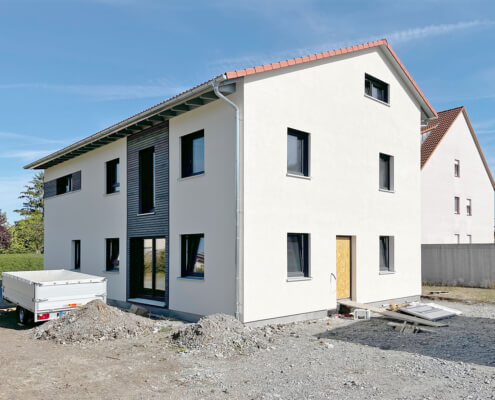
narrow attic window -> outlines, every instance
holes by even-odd
[[[454,213],[456,214],[460,214],[460,199],[459,197],[455,197],[454,200]]]
[[[389,102],[389,85],[386,83],[378,79],[371,76],[372,75],[365,74],[365,95],[372,97],[380,101],[384,102],[388,104]]]
[[[454,176],[456,177],[460,177],[460,161],[456,159],[454,163]]]
[[[120,171],[119,158],[113,160],[106,163],[106,193],[109,194],[120,192]]]

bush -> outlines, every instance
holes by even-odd
[[[0,273],[5,272],[17,271],[28,270],[43,270],[43,254],[0,254]]]

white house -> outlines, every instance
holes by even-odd
[[[188,319],[219,312],[235,315],[246,324],[317,317],[337,307],[337,299],[350,298],[360,302],[382,302],[392,299],[418,298],[421,291],[420,171],[417,160],[421,150],[416,131],[420,121],[437,117],[435,112],[385,39],[361,45],[223,74],[25,167],[45,170],[45,268],[72,268],[109,277],[109,296],[116,304],[138,303]]]
[[[494,193],[495,183],[474,130],[464,107],[459,107],[438,113],[438,119],[430,121],[421,131],[421,174],[422,196],[421,202],[422,210],[422,244],[489,243],[494,242]]]

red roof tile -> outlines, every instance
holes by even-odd
[[[485,158],[479,142],[466,111],[465,107],[463,106],[439,112],[438,113],[438,119],[430,120],[427,126],[421,129],[421,134],[425,134],[426,132],[430,132],[428,137],[421,146],[421,169],[423,169],[428,160],[429,160],[438,146],[460,114],[463,113],[466,119],[470,131],[481,158],[493,187],[495,188],[495,181]]]
[[[261,65],[253,68],[248,68],[224,73],[228,79],[232,79],[268,71],[274,69],[282,68],[293,65],[314,61],[314,60],[328,58],[348,53],[355,52],[365,49],[381,46],[385,46],[398,64],[433,114],[437,116],[436,112],[417,85],[396,54],[388,43],[386,39],[382,39],[377,41],[352,46],[345,48],[315,54],[303,57],[299,57],[275,63]]]

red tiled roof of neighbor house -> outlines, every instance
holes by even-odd
[[[339,49],[310,55],[262,65],[224,73],[228,79],[230,79],[247,76],[263,72],[274,70],[308,62],[337,56],[384,45],[399,65],[405,74],[433,114],[437,116],[436,112],[409,73],[396,54],[388,43],[386,39],[382,39],[380,40]]]
[[[495,190],[495,181],[485,158],[479,142],[466,111],[464,106],[458,107],[443,111],[438,112],[438,119],[430,120],[427,126],[421,129],[421,135],[430,132],[428,137],[421,146],[421,169],[423,169],[425,165],[431,157],[451,127],[462,112],[467,122],[470,131],[483,163],[487,172],[492,185]]]

